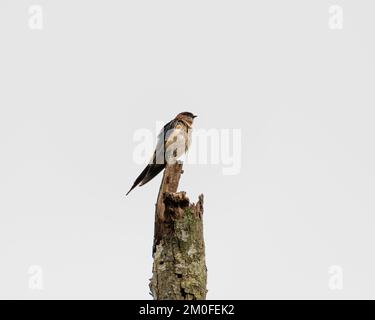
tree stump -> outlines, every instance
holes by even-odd
[[[177,192],[180,177],[183,172],[181,161],[171,165],[167,164],[163,177],[158,196],[155,213],[155,223],[153,253],[153,274],[150,280],[150,285],[151,294],[155,300],[203,300],[206,298],[207,270],[205,260],[205,248],[203,234],[203,195],[199,195],[199,201],[195,204],[191,204],[185,192]]]

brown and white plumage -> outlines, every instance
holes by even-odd
[[[175,118],[166,124],[158,135],[158,140],[157,145],[150,162],[137,178],[133,184],[133,185],[126,195],[128,195],[137,185],[142,186],[151,180],[165,168],[166,164],[174,161],[177,159],[187,151],[190,145],[193,120],[196,116],[189,112],[183,112],[178,114]]]

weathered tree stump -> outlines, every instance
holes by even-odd
[[[182,173],[182,163],[178,163],[167,165],[162,180],[156,205],[153,253],[153,275],[150,282],[150,286],[151,294],[155,300],[203,300],[206,298],[207,270],[205,262],[205,248],[203,234],[203,195],[199,195],[199,201],[195,204],[191,204],[185,192],[177,192],[179,180]]]

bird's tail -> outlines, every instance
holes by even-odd
[[[165,168],[165,164],[151,164],[150,163],[149,168],[145,176],[142,180],[140,184],[141,187],[151,180]]]
[[[146,167],[137,178],[133,184],[133,185],[130,190],[126,193],[126,196],[141,182],[146,175],[148,170],[149,170],[150,164],[146,166]]]
[[[165,164],[148,164],[146,167],[137,178],[133,184],[133,185],[130,190],[126,193],[126,197],[137,185],[142,186],[151,180],[159,173],[165,168]]]

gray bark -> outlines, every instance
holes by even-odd
[[[203,300],[206,298],[207,270],[205,260],[205,248],[203,234],[203,195],[199,195],[199,201],[195,204],[191,204],[185,192],[177,192],[179,180],[182,173],[182,163],[178,163],[171,165],[167,165],[160,188],[155,211],[155,224],[153,254],[153,274],[150,283],[151,294],[155,300]]]

